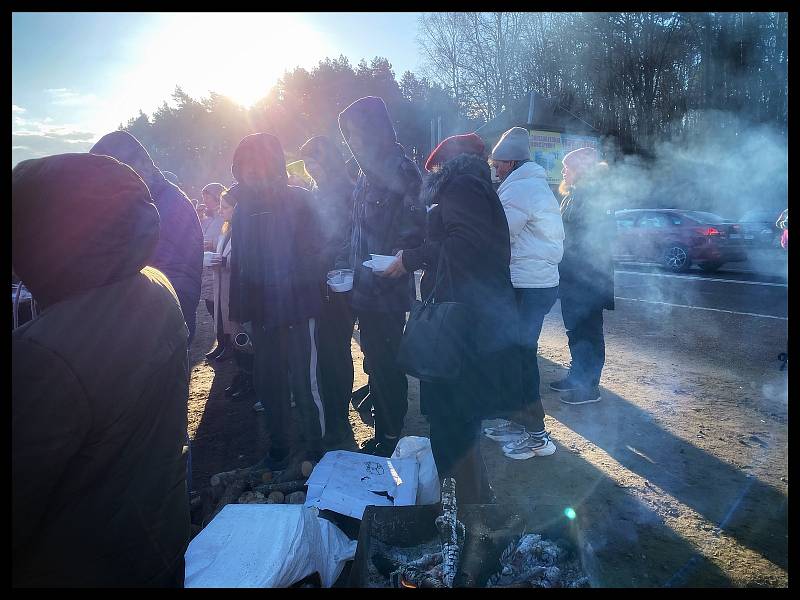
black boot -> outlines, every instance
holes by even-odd
[[[242,386],[242,376],[241,372],[237,372],[234,377],[229,387],[225,388],[224,392],[225,396],[229,398],[233,398],[239,391]]]
[[[206,360],[210,361],[215,360],[225,352],[225,345],[218,343],[213,350],[205,354]]]
[[[237,375],[239,382],[238,389],[233,392],[231,399],[235,401],[241,400],[253,394],[255,390],[252,381],[252,375],[244,372],[239,372]]]

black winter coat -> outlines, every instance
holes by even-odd
[[[588,304],[610,310],[614,310],[614,270],[612,256],[612,251],[616,230],[616,225],[613,213],[590,187],[572,187],[570,193],[561,201],[561,211],[565,234],[563,259],[559,265],[560,284],[560,292],[571,297],[579,297]]]
[[[469,306],[474,317],[471,334],[473,366],[464,377],[469,394],[446,394],[434,401],[423,399],[423,411],[456,411],[461,418],[470,415],[485,415],[510,408],[509,403],[519,398],[517,385],[519,378],[517,310],[509,266],[511,253],[508,225],[502,205],[491,184],[489,167],[484,160],[472,155],[461,155],[446,163],[440,171],[432,174],[426,180],[421,199],[427,204],[439,204],[430,212],[428,238],[422,246],[402,252],[404,267],[409,271],[426,268],[425,278],[433,278],[436,300],[461,302]],[[444,397],[457,399],[459,406],[449,406]],[[439,268],[441,252],[446,254],[446,262]],[[431,286],[426,281],[425,292]]]
[[[299,323],[318,316],[321,308],[320,281],[324,281],[324,268],[320,256],[322,241],[318,216],[314,209],[311,193],[303,188],[279,184],[267,193],[242,188],[232,219],[230,305],[230,319],[241,323],[251,321],[255,325],[270,328]]]
[[[395,133],[384,103],[380,98],[368,97],[356,101],[339,115],[340,128],[346,141],[355,132],[363,138],[366,148],[353,151],[361,169],[354,191],[352,227],[347,246],[343,249],[337,261],[338,268],[354,268],[354,285],[350,302],[356,311],[404,312],[409,310],[413,296],[412,274],[396,279],[381,278],[362,263],[371,258],[370,254],[393,255],[400,249],[416,247],[423,242],[425,232],[426,210],[419,197],[421,178],[417,165],[407,157],[401,145],[397,143]]]

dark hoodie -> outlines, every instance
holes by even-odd
[[[230,307],[230,319],[241,323],[250,321],[259,326],[270,328],[299,323],[318,315],[321,309],[320,282],[324,281],[324,272],[320,256],[322,241],[317,214],[313,210],[311,193],[303,188],[288,185],[283,151],[278,139],[271,134],[261,133],[245,137],[235,151],[231,173],[239,181],[231,190],[239,200],[232,216]],[[262,177],[257,181],[243,181],[247,172],[241,167],[245,161],[256,166]]]
[[[197,214],[188,198],[177,186],[167,181],[162,172],[156,167],[147,151],[135,137],[125,131],[115,131],[102,137],[89,151],[93,154],[111,156],[134,169],[147,185],[159,214],[161,223],[159,242],[148,264],[163,272],[175,289],[187,314],[193,314],[199,302],[203,267],[203,233]]]
[[[183,583],[183,557],[189,537],[189,517],[186,490],[186,460],[182,451],[186,433],[189,378],[187,364],[187,330],[174,290],[164,275],[145,265],[158,238],[158,214],[145,184],[130,168],[109,157],[86,154],[68,154],[21,162],[12,172],[12,267],[45,308],[40,316],[12,333],[12,586],[169,586]]]
[[[354,102],[339,115],[340,130],[348,146],[351,133],[357,132],[367,147],[360,151],[350,147],[361,169],[354,191],[354,210],[349,243],[337,261],[339,267],[351,266],[355,272],[351,304],[357,310],[392,312],[409,310],[413,296],[411,274],[396,279],[380,278],[362,263],[371,258],[370,254],[393,255],[400,249],[415,247],[423,242],[427,211],[419,198],[421,176],[415,163],[408,158],[398,142],[386,106],[381,98],[365,97]]]
[[[315,181],[311,191],[315,199],[314,208],[318,215],[322,226],[323,244],[323,261],[326,271],[334,269],[336,259],[347,245],[350,232],[350,221],[353,210],[353,192],[354,186],[349,177],[345,163],[338,149],[327,136],[317,136],[308,140],[300,149],[300,158],[305,159],[312,159],[319,163],[325,174],[324,180],[320,182]]]

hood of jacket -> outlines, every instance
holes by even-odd
[[[504,189],[516,182],[523,179],[542,179],[546,184],[547,175],[545,169],[537,163],[533,161],[527,161],[516,168],[501,182],[498,188],[498,195],[500,195]]]
[[[46,305],[52,304],[76,293],[108,284],[137,273],[146,265],[158,240],[159,232],[159,216],[146,185],[133,169],[108,156],[76,153],[23,161],[12,170],[12,267],[37,300]]]
[[[231,172],[236,181],[248,187],[259,187],[266,183],[274,183],[285,186],[288,181],[284,152],[281,143],[276,136],[266,133],[255,133],[247,136],[242,139],[234,152],[232,161]],[[260,181],[248,181],[249,172],[254,172]]]
[[[148,152],[134,136],[124,131],[114,131],[104,136],[96,142],[89,152],[96,155],[104,155],[112,157],[118,161],[131,167],[151,189],[151,193],[155,194],[154,188],[165,185],[169,183],[163,174],[154,163]]]
[[[463,153],[446,162],[437,170],[426,176],[423,182],[420,194],[420,198],[427,207],[437,203],[437,197],[453,179],[461,175],[472,175],[484,179],[491,184],[491,173],[490,168],[486,160],[474,154]]]
[[[352,153],[362,170],[366,172],[380,170],[381,159],[394,155],[405,156],[405,151],[399,143],[386,106],[382,98],[369,96],[355,101],[340,113],[338,119],[340,130]],[[350,145],[350,137],[352,133],[357,133],[364,142],[364,148],[356,152]]]
[[[312,159],[319,163],[324,171],[328,181],[336,181],[340,179],[348,177],[346,164],[338,149],[331,139],[326,136],[315,136],[307,141],[300,149],[299,153],[302,159]]]

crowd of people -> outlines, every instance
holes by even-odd
[[[365,96],[339,114],[340,133],[352,155],[346,162],[335,139],[314,136],[299,148],[300,160],[288,165],[280,139],[268,133],[249,134],[237,145],[231,161],[232,186],[209,182],[196,207],[130,134],[119,130],[102,137],[87,154],[66,154],[24,161],[12,171],[12,268],[45,310],[13,333],[13,585],[182,585],[184,552],[189,539],[187,408],[189,385],[188,357],[201,297],[215,324],[216,344],[205,357],[212,362],[234,357],[239,368],[225,395],[233,400],[254,396],[269,425],[269,450],[261,465],[277,470],[305,460],[315,461],[353,435],[347,414],[352,401],[367,402],[374,415],[374,435],[360,451],[388,458],[401,437],[408,405],[408,379],[396,360],[409,312],[418,296],[413,273],[423,271],[418,298],[467,306],[471,344],[463,350],[465,367],[455,379],[421,381],[420,406],[430,424],[430,441],[439,476],[457,479],[460,503],[495,502],[480,449],[480,435],[502,442],[504,455],[516,460],[552,455],[557,449],[545,427],[537,355],[542,322],[559,296],[572,359],[569,376],[551,384],[568,404],[596,403],[604,359],[603,310],[613,309],[613,214],[596,197],[607,167],[590,147],[565,155],[560,204],[548,185],[544,169],[531,160],[527,129],[512,127],[489,152],[475,133],[447,137],[428,155],[424,176],[400,145],[383,99]],[[354,393],[351,341],[356,323],[370,383]],[[353,270],[352,290],[337,293],[325,282],[334,270]],[[374,254],[395,257],[382,272],[367,265]],[[497,419],[496,426],[480,429],[487,418]]]

